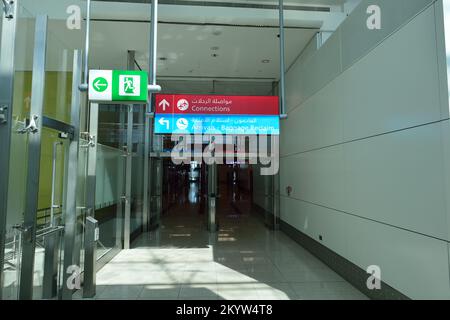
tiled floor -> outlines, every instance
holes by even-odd
[[[260,299],[264,300],[285,299],[368,299],[365,296],[316,258],[283,233],[268,230],[257,217],[241,213],[250,211],[243,202],[238,207],[222,204],[223,211],[220,217],[220,230],[215,237],[205,231],[204,216],[198,214],[196,209],[185,208],[163,218],[163,226],[158,231],[144,234],[135,241],[133,249],[121,252],[97,274],[97,295],[94,299],[211,299],[215,300],[230,299]]]

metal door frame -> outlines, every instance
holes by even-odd
[[[7,18],[5,13],[3,12],[1,17],[2,21],[2,30],[0,36],[0,41],[2,45],[0,52],[0,83],[3,83],[0,87],[0,151],[0,171],[7,174],[0,175],[0,299],[2,299],[4,278],[3,274],[7,213],[9,168],[12,122],[12,115],[14,88],[15,56],[16,34],[18,6],[18,0],[16,1],[11,8],[12,18]]]
[[[123,198],[125,202],[124,230],[124,249],[130,249],[131,235],[131,201],[132,167],[133,145],[133,105],[127,105],[127,124],[126,155],[125,194]]]
[[[72,299],[72,291],[67,284],[68,278],[70,274],[67,273],[68,269],[75,261],[79,261],[80,251],[75,251],[75,244],[77,225],[77,206],[76,202],[77,198],[79,148],[81,105],[81,93],[78,88],[81,82],[82,72],[82,52],[75,49],[73,60],[72,88],[71,107],[71,124],[74,128],[74,133],[66,152],[68,156],[66,160],[64,179],[64,204],[63,211],[65,227],[64,232],[64,257],[63,278],[62,299]]]
[[[217,216],[218,179],[218,165],[215,161],[213,164],[208,164],[207,167],[208,186],[207,205],[207,230],[211,233],[215,233],[218,227]]]
[[[47,43],[47,35],[48,19],[47,15],[37,15],[36,20],[33,61],[32,88],[30,115],[30,124],[24,129],[24,133],[29,135],[27,161],[28,166],[27,170],[26,193],[24,220],[22,228],[23,236],[22,252],[19,289],[19,298],[25,300],[31,300],[33,295],[33,281],[36,239],[36,226],[37,218],[36,214],[38,207],[39,179],[40,169],[42,120],[45,89],[45,74]]]

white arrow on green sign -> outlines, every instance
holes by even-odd
[[[106,79],[102,77],[97,77],[99,78],[94,79],[93,84],[94,90],[98,92],[104,92],[108,87],[108,83]]]

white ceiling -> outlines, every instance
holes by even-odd
[[[278,21],[277,10],[236,8],[204,7],[176,5],[160,5],[160,20],[158,36],[158,58],[165,57],[165,61],[158,60],[157,76],[161,78],[192,78],[201,79],[244,78],[265,80],[269,82],[279,78],[279,60]],[[127,50],[135,50],[137,63],[144,69],[148,69],[149,26],[149,11],[148,4],[94,1],[90,54],[90,67],[105,69],[127,69]],[[49,28],[49,49],[47,62],[49,70],[71,69],[70,55],[65,61],[63,51],[84,48],[84,26],[79,30],[69,30],[63,17],[67,16],[66,9],[68,5],[75,3],[83,8],[84,0],[40,0],[40,7],[34,0],[25,0],[21,2],[34,14],[42,10],[50,15]],[[342,12],[313,12],[292,10],[286,12],[286,59],[287,68],[293,62],[322,26],[333,30],[341,23],[345,16]],[[17,51],[21,56],[17,58],[19,69],[30,70],[32,64],[30,47],[32,38],[25,23],[18,28],[21,35]],[[303,4],[339,6],[344,0],[285,0],[285,4]],[[278,3],[278,0],[233,0],[232,2],[267,4]],[[50,8],[50,2],[56,5]],[[247,26],[230,26],[236,24]]]
[[[233,27],[227,26],[207,26],[160,24],[158,35],[158,58],[165,57],[166,61],[158,60],[158,76],[232,77],[263,78],[278,78],[279,70],[279,48],[276,28]],[[94,22],[93,27],[93,38],[101,41],[93,40],[91,66],[102,68],[122,68],[126,67],[127,50],[136,50],[136,60],[143,69],[148,69],[148,24],[144,23],[114,22]],[[309,30],[288,29],[286,33],[286,61],[289,66],[317,31]],[[264,64],[262,60],[270,60]]]
[[[307,5],[332,6],[341,5],[347,1],[345,0],[284,0],[284,5]],[[277,0],[206,0],[208,1],[202,0],[177,0],[176,2],[180,3],[185,2],[219,2],[252,4],[272,4],[276,5],[280,2]],[[94,0],[97,1],[112,1],[133,2],[149,2],[152,0]],[[164,3],[164,0],[160,0],[160,3]]]
[[[160,23],[158,33],[158,58],[164,57],[166,61],[158,60],[158,77],[177,77],[258,78],[277,79],[279,74],[279,58],[278,29],[274,28],[192,25]],[[90,67],[102,69],[127,69],[127,50],[136,50],[136,60],[142,69],[148,69],[149,23],[143,22],[92,21],[91,32],[90,59]],[[71,64],[66,62],[67,67],[62,67],[63,61],[62,56],[65,49],[72,50],[84,47],[84,30],[68,30],[65,26],[65,21],[57,20],[50,20],[49,25],[49,38],[47,68],[51,70],[58,70],[70,68]],[[312,29],[286,29],[286,62],[288,67],[311,39],[318,30]],[[19,27],[20,39],[17,52],[26,57],[17,57],[18,69],[28,70],[32,67],[31,35],[25,23]],[[264,64],[262,60],[270,60]],[[211,55],[218,54],[217,58]],[[217,50],[211,49],[218,46]]]

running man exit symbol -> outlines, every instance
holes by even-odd
[[[124,89],[125,93],[129,93],[130,94],[134,93],[135,88],[133,82],[134,81],[133,77],[125,77],[124,83],[125,87]]]
[[[140,80],[141,80],[140,76],[130,75],[120,75],[119,78],[119,95],[122,96],[140,96],[140,89],[141,85]]]

